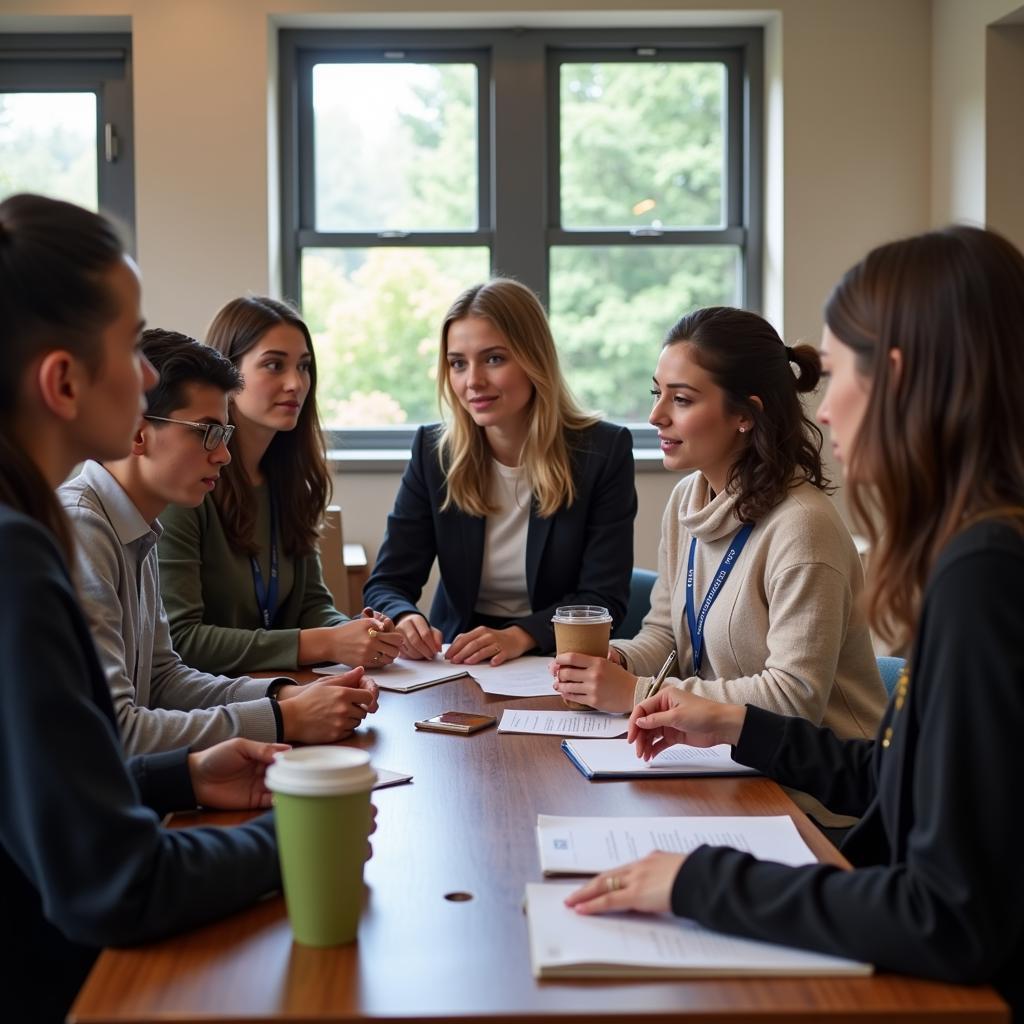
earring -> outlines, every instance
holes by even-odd
[[[740,426],[738,429],[740,433],[745,433],[746,429],[746,427]]]

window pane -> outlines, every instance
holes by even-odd
[[[302,254],[303,311],[316,345],[319,407],[325,425],[366,427],[431,422],[439,419],[435,382],[439,332],[443,316],[460,291],[489,277],[490,252],[486,247],[442,248],[308,249]]]
[[[477,67],[471,64],[318,64],[313,69],[314,134],[316,197],[316,228],[321,231],[442,230],[475,230],[478,224],[477,195]]]
[[[562,63],[560,69],[561,222],[566,228],[711,227],[723,224],[726,77],[724,64],[714,62],[693,63]]]
[[[97,163],[97,99],[94,93],[20,93],[0,93],[0,198],[18,192],[29,191],[71,201],[93,210],[98,208]]]
[[[598,409],[617,421],[646,422],[651,407],[650,388],[660,346],[669,327],[685,313],[706,305],[736,305],[739,301],[739,247],[633,246],[609,247],[551,247],[551,320],[565,374],[576,396],[586,408]]]

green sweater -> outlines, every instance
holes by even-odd
[[[334,607],[332,597],[324,582],[318,553],[295,559],[284,554],[279,541],[279,596],[271,630],[263,629],[249,557],[230,548],[212,498],[209,494],[196,510],[171,505],[159,519],[164,530],[158,546],[161,589],[175,648],[187,665],[209,672],[231,674],[263,670],[285,670],[298,668],[299,629],[331,626],[347,621],[347,617]],[[269,581],[269,499],[265,485],[254,489],[258,506],[254,536],[267,539],[261,546],[259,560],[264,579]]]

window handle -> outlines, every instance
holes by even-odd
[[[385,230],[377,233],[377,237],[380,239],[403,239],[409,237],[410,232],[401,230]]]
[[[111,122],[104,123],[104,149],[105,159],[108,164],[116,163],[119,153],[119,139],[116,133],[114,126]]]
[[[665,233],[662,229],[654,227],[636,227],[630,229],[630,235],[634,237],[660,237]]]

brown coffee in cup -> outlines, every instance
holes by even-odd
[[[578,653],[602,658],[606,657],[609,647],[612,618],[607,609],[599,606],[582,605],[558,607],[552,620],[554,628],[557,654]],[[563,698],[565,704],[571,708],[586,709],[590,706]]]

